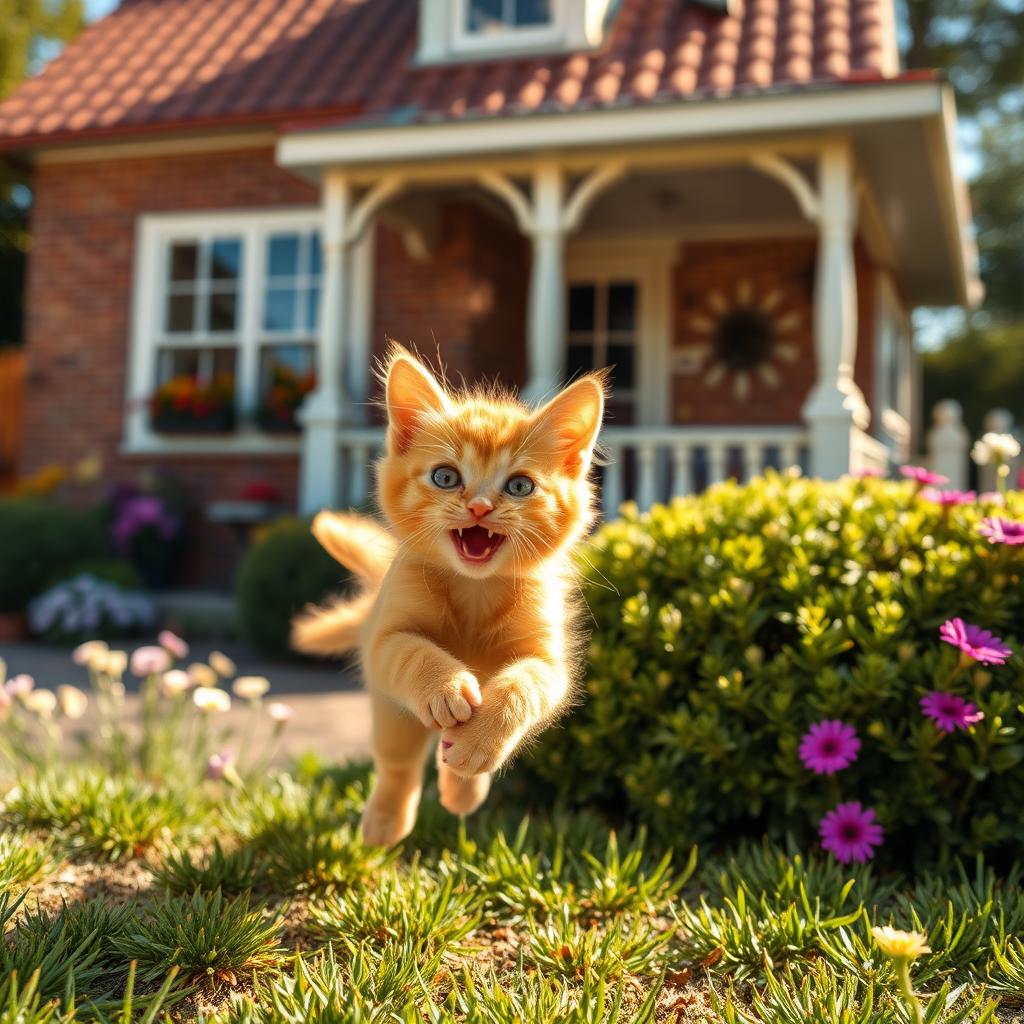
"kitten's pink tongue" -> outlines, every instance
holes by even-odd
[[[488,561],[505,539],[503,535],[489,532],[486,528],[479,526],[473,526],[460,530],[452,530],[453,541],[464,559],[471,561],[482,562]]]

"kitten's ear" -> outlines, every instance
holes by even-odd
[[[535,415],[537,426],[553,443],[555,453],[561,461],[564,471],[574,476],[587,472],[602,422],[606,387],[603,375],[594,373],[583,377],[568,387],[538,411]]]
[[[386,374],[386,404],[389,424],[388,437],[388,448],[395,453],[401,453],[407,450],[413,431],[425,414],[450,411],[450,403],[445,393],[425,366],[402,349],[392,355]]]

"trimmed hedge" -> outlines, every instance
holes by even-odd
[[[99,517],[95,513],[77,510],[36,498],[0,499],[0,613],[16,613],[24,611],[31,600],[51,585],[67,577],[84,561],[107,557],[107,545]]]
[[[648,828],[676,846],[692,842],[723,843],[744,835],[795,838],[803,847],[818,842],[818,820],[841,801],[858,801],[875,809],[887,835],[878,856],[907,860],[1020,849],[1024,834],[1024,546],[992,545],[977,530],[985,514],[1024,520],[1024,493],[1010,494],[1007,510],[975,504],[943,510],[909,483],[846,480],[834,483],[771,474],[744,487],[729,483],[642,516],[626,507],[623,519],[602,527],[583,554],[584,596],[594,619],[582,706],[562,726],[546,733],[522,771],[539,792],[575,805],[595,805]],[[812,774],[798,757],[798,745],[812,723],[836,718],[854,726],[862,745],[855,763],[831,777]],[[1015,650],[1007,665],[968,668],[951,682],[960,652],[939,640],[939,625],[955,616],[993,631]],[[968,731],[940,732],[921,712],[924,692],[951,688],[982,708],[986,719]]]
[[[236,589],[236,598],[242,635],[263,653],[277,657],[290,655],[289,638],[292,617],[310,603],[319,603],[341,590],[349,578],[346,570],[328,555],[312,535],[308,520],[288,518],[271,525],[248,551],[240,569]]]

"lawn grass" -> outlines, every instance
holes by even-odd
[[[913,978],[929,1023],[1015,1019],[1024,997],[1024,892],[1019,873],[1001,877],[981,862],[909,879],[839,865],[826,857],[752,844],[723,857],[654,848],[643,833],[612,832],[592,814],[525,819],[498,803],[463,824],[443,813],[429,791],[417,830],[398,852],[366,849],[356,828],[370,778],[365,767],[325,770],[309,765],[238,789],[221,782],[157,791],[128,779],[58,768],[21,780],[5,794],[0,837],[0,1024],[86,1021],[177,1020],[248,1022],[540,1024],[618,1022],[911,1022],[898,996],[893,966],[875,946],[869,929],[884,924],[926,932],[932,952],[914,963]]]

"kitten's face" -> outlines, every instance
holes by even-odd
[[[593,520],[593,489],[586,477],[603,410],[603,387],[597,377],[583,378],[535,414],[514,402],[475,395],[451,396],[442,390],[423,366],[404,352],[393,356],[387,376],[388,451],[378,468],[380,504],[401,544],[427,560],[473,578],[522,574],[580,538]]]

